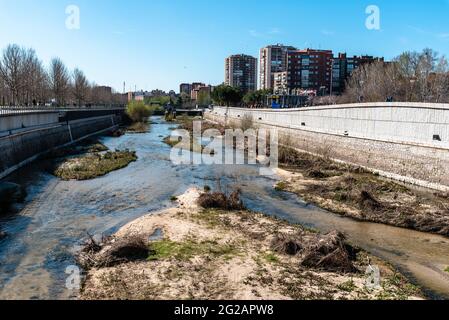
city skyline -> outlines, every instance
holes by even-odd
[[[302,48],[325,49],[356,55],[382,56],[389,60],[407,50],[421,50],[428,46],[445,55],[449,55],[449,25],[444,13],[449,11],[449,2],[445,0],[437,1],[425,5],[403,1],[392,3],[383,0],[375,2],[380,11],[380,30],[370,30],[364,25],[368,15],[365,10],[371,3],[364,1],[350,1],[343,3],[329,3],[326,11],[318,4],[296,1],[283,1],[283,6],[291,9],[280,13],[277,19],[272,18],[271,5],[268,1],[247,1],[241,4],[237,13],[233,11],[232,1],[225,3],[208,3],[204,1],[185,2],[181,1],[135,1],[131,3],[118,1],[112,5],[99,1],[57,1],[42,1],[38,4],[28,0],[8,1],[0,0],[1,49],[12,43],[34,49],[47,66],[52,57],[59,56],[70,69],[81,68],[90,79],[101,85],[110,85],[119,92],[123,92],[123,82],[126,82],[126,91],[137,89],[148,90],[157,89],[178,91],[179,83],[189,83],[199,81],[216,85],[222,83],[224,78],[223,62],[226,57],[235,54],[245,54],[259,58],[259,48],[278,43]],[[66,10],[69,5],[76,5],[80,11],[80,29],[68,29],[66,23],[70,15]],[[16,21],[25,21],[13,28],[9,27]],[[231,15],[233,19],[231,24],[226,21]]]

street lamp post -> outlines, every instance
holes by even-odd
[[[364,81],[362,80],[358,83],[360,84],[359,88],[358,97],[359,102],[362,102],[362,96],[361,94],[364,83]]]
[[[410,95],[407,97],[410,102],[411,102],[413,94],[414,86],[414,85],[416,81],[417,80],[413,78],[411,79],[410,80],[410,86],[411,84],[410,88],[411,86],[410,91]]]

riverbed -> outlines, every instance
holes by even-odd
[[[345,233],[350,242],[388,261],[398,268],[414,282],[423,287],[430,298],[449,298],[449,273],[443,271],[449,264],[449,239],[442,237],[383,225],[357,221],[332,214],[303,202],[296,196],[273,189],[278,177],[259,176],[259,168],[252,166],[237,166],[175,165],[170,160],[170,148],[161,141],[169,134],[173,124],[167,123],[160,118],[153,118],[150,132],[143,134],[127,134],[118,138],[101,138],[102,142],[111,149],[125,149],[136,150],[139,160],[125,168],[97,179],[86,181],[61,181],[44,170],[44,164],[38,162],[18,171],[6,179],[26,186],[28,194],[26,203],[18,208],[18,213],[0,218],[1,227],[9,236],[0,242],[0,299],[76,299],[78,292],[66,290],[66,268],[75,264],[74,255],[81,243],[89,235],[107,235],[113,233],[129,222],[146,214],[174,206],[169,198],[183,193],[191,186],[203,187],[207,185],[215,188],[219,179],[222,188],[240,187],[243,193],[243,199],[249,209],[276,216],[326,232],[337,229]]]

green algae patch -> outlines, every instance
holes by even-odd
[[[237,253],[236,247],[231,244],[221,244],[215,241],[204,241],[198,242],[193,239],[189,239],[182,242],[176,242],[168,240],[163,240],[152,243],[150,247],[152,253],[147,260],[153,261],[160,260],[164,260],[172,258],[183,261],[189,260],[197,256],[207,255],[215,258],[232,256]]]
[[[124,150],[126,151],[109,151],[105,153],[94,153],[79,157],[67,159],[56,167],[53,174],[63,180],[88,180],[103,176],[111,172],[127,167],[130,163],[134,162],[138,159],[135,151]]]

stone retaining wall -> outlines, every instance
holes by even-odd
[[[118,127],[121,121],[121,116],[105,116],[107,117],[92,118],[65,123],[57,123],[53,126],[47,126],[0,138],[0,179],[8,175],[22,166],[34,160],[41,155],[53,149],[74,143],[90,136],[113,130]]]
[[[239,122],[246,115],[250,115],[257,127],[272,128],[278,129],[281,142],[288,138],[289,145],[300,150],[321,155],[327,155],[336,160],[357,165],[371,170],[385,176],[422,186],[445,191],[449,191],[449,145],[446,140],[449,129],[449,124],[439,124],[441,141],[435,141],[431,139],[417,141],[417,137],[426,137],[434,132],[427,130],[418,133],[419,128],[426,128],[426,122],[431,120],[423,115],[416,114],[417,118],[421,117],[422,125],[415,128],[410,128],[410,139],[406,139],[407,135],[383,138],[381,133],[369,136],[355,133],[348,134],[341,123],[328,126],[322,122],[322,127],[305,127],[301,125],[305,120],[300,119],[301,112],[264,110],[238,109],[229,109],[222,107],[217,107],[212,111],[206,112],[205,118],[217,122],[223,123],[226,119],[233,122]],[[348,111],[344,109],[333,114],[335,115],[347,113],[348,117],[344,120],[351,125],[359,120],[350,117],[355,113],[368,114],[364,111]],[[440,118],[439,122],[446,121],[446,115],[449,115],[449,109],[443,109],[445,117]],[[332,132],[337,126],[341,127],[344,132]],[[319,108],[314,108],[314,116],[319,117]],[[326,118],[330,109],[323,108],[325,114]],[[374,128],[378,125],[373,117],[370,121],[374,123]],[[391,124],[391,130],[401,123]],[[407,122],[409,118],[404,116],[403,122]],[[287,117],[289,113],[297,118]],[[434,114],[434,108],[429,112]],[[395,109],[395,114],[401,111]],[[428,114],[428,110],[422,112]]]

